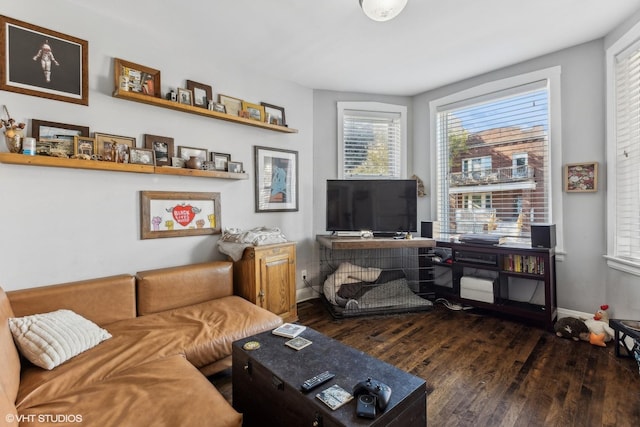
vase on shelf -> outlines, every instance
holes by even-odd
[[[23,131],[20,129],[7,129],[5,132],[5,142],[8,149],[11,153],[19,153],[22,149],[23,136]]]
[[[202,160],[197,156],[190,156],[189,160],[187,160],[185,164],[187,168],[194,169],[202,169]]]

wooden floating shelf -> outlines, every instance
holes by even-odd
[[[163,167],[155,167],[155,174],[188,176],[197,177],[219,178],[234,179],[247,179],[250,177],[245,173],[233,173],[224,171],[206,170],[199,170],[183,168]]]
[[[195,170],[183,168],[157,167],[148,165],[116,163],[110,162],[106,162],[53,157],[38,155],[33,156],[14,153],[0,153],[0,163],[23,165],[53,167],[123,172],[155,174],[187,176],[211,178],[234,179],[239,180],[248,179],[248,174],[244,173],[233,173],[222,171]]]
[[[124,91],[118,88],[113,92],[113,97],[146,104],[170,109],[187,113],[199,115],[249,126],[261,128],[284,133],[298,133],[298,129],[275,125],[250,119],[210,110],[200,107],[181,104],[177,102],[134,92]]]

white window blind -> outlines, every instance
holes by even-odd
[[[339,139],[340,143],[339,156],[339,176],[344,179],[355,178],[384,178],[395,179],[404,178],[406,137],[404,136],[406,119],[405,115],[406,107],[389,106],[386,108],[384,104],[375,104],[373,108],[368,108],[370,103],[350,103],[346,105],[339,103]]]
[[[451,104],[437,107],[437,161],[437,210],[440,234],[491,233],[528,240],[530,236],[530,225],[536,223],[549,223],[551,215],[549,125],[549,92],[546,80],[483,95]]]
[[[608,159],[613,172],[612,193],[616,198],[609,203],[610,208],[614,206],[613,213],[615,223],[613,232],[614,246],[614,256],[640,263],[640,43],[636,43],[615,57],[615,146],[613,152],[614,159]]]

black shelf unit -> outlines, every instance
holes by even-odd
[[[437,298],[444,298],[450,301],[491,311],[534,323],[551,331],[557,318],[556,275],[555,266],[555,250],[542,248],[526,248],[503,245],[489,245],[440,241],[436,241],[436,249],[430,248],[421,249],[421,283],[429,283],[430,288]],[[493,279],[493,303],[461,297],[461,278],[466,275],[474,276],[479,274],[480,277]],[[540,296],[533,302],[533,297],[528,300],[518,300],[512,295],[525,288],[534,288],[533,296]],[[436,257],[437,247],[451,252],[451,260],[440,262]]]

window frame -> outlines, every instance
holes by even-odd
[[[518,87],[545,80],[547,84],[549,101],[549,130],[548,135],[550,143],[549,150],[550,164],[548,170],[550,181],[549,194],[549,214],[550,222],[556,225],[556,254],[559,261],[563,260],[564,248],[564,243],[562,197],[562,191],[557,189],[562,189],[562,136],[561,97],[561,66],[555,66],[498,80],[483,83],[434,100],[429,101],[431,189],[435,201],[438,193],[437,160],[437,118],[439,109],[450,104],[461,103],[474,98],[483,98],[490,99],[498,92],[511,91],[518,92]],[[438,219],[437,203],[433,202],[431,206],[431,217]]]
[[[618,192],[616,178],[617,165],[616,161],[617,141],[616,118],[617,120],[616,95],[616,57],[640,41],[640,23],[637,23],[608,48],[605,53],[606,59],[606,93],[607,131],[606,135],[607,173],[607,252],[604,256],[610,268],[628,273],[640,277],[640,263],[618,256],[616,252],[616,220],[615,209]]]
[[[400,114],[400,145],[400,176],[395,178],[384,176],[379,177],[379,179],[407,179],[407,114],[408,106],[377,102],[337,102],[338,138],[338,179],[371,179],[371,176],[357,176],[345,177],[344,172],[344,165],[345,159],[344,152],[345,148],[344,135],[344,120],[345,110],[351,110],[372,112],[379,113],[393,113]]]

